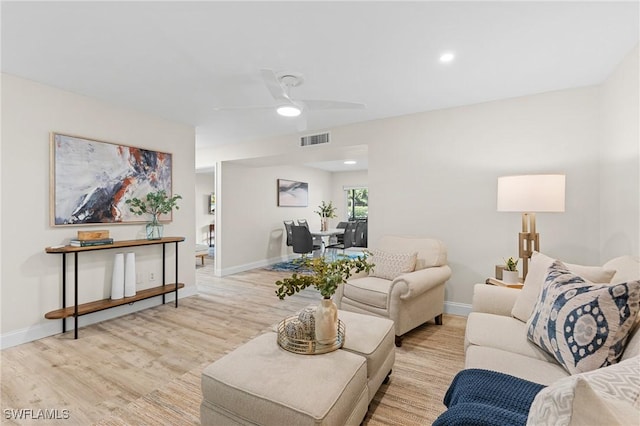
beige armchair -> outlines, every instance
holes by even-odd
[[[373,315],[391,319],[395,324],[396,346],[401,346],[402,336],[414,328],[432,319],[441,326],[444,307],[445,284],[451,275],[451,270],[447,263],[447,252],[443,243],[436,239],[393,236],[384,236],[371,251],[370,261],[376,265],[369,274],[363,273],[354,276],[343,285],[338,287],[334,300],[339,309],[354,312]]]

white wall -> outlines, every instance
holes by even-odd
[[[215,172],[196,172],[195,199],[195,235],[196,243],[209,245],[209,225],[215,222],[215,215],[210,214],[210,195],[215,192]]]
[[[286,246],[283,220],[307,219],[312,229],[319,229],[319,216],[314,212],[319,204],[331,194],[331,174],[314,168],[291,166],[263,167],[250,167],[230,162],[222,162],[221,170],[219,201],[218,205],[216,235],[216,273],[223,275],[266,265],[288,258],[292,250]],[[307,182],[309,186],[309,200],[308,207],[277,207],[277,182],[278,178]]]
[[[598,185],[597,161],[598,145],[598,91],[594,87],[555,92],[401,117],[342,128],[332,132],[334,139],[345,138],[355,142],[369,140],[369,240],[372,247],[379,237],[386,234],[420,235],[442,239],[448,248],[453,275],[447,286],[446,300],[461,303],[470,303],[473,284],[484,280],[505,257],[517,256],[517,235],[520,229],[520,215],[516,213],[500,213],[496,211],[496,189],[498,175],[557,172],[567,174],[567,211],[563,214],[538,214],[538,221],[542,250],[570,261],[593,263],[598,261],[598,234],[587,230],[599,228],[598,198],[592,189]]]
[[[637,45],[626,57],[602,86],[602,131],[600,151],[600,194],[601,198],[600,211],[600,230],[601,262],[625,254],[638,254],[640,250],[640,137],[638,118],[640,114],[639,86],[638,82],[640,74],[638,62],[639,50]]]
[[[179,279],[187,285],[181,296],[195,292],[194,227],[194,193],[195,133],[192,127],[174,123],[2,73],[2,193],[2,247],[1,290],[2,346],[6,347],[61,332],[61,321],[44,320],[44,313],[61,307],[61,255],[45,254],[45,247],[62,244],[74,237],[79,229],[108,229],[115,240],[144,238],[144,225],[105,225],[86,227],[49,227],[49,135],[52,131],[173,153],[173,192],[183,196],[179,210],[174,212],[172,223],[165,225],[165,236],[186,236],[186,241],[180,244]],[[115,250],[79,254],[79,299],[81,303],[109,296],[112,261]],[[159,245],[135,249],[139,271],[160,273],[162,249]],[[82,317],[80,325],[132,311],[160,303],[156,298]],[[138,285],[138,289],[154,286],[145,275],[145,282]],[[168,276],[174,276],[174,262],[168,261]],[[73,261],[69,258],[70,273],[67,280],[73,282]],[[73,286],[69,285],[67,300],[73,302]],[[169,247],[167,253],[173,260],[173,249]]]

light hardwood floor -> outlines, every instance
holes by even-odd
[[[310,288],[281,302],[275,295],[274,281],[288,274],[259,269],[222,278],[212,277],[212,259],[206,259],[205,266],[196,268],[200,295],[181,299],[178,310],[171,305],[160,306],[82,328],[77,341],[71,332],[39,340],[2,351],[1,382],[3,424],[126,425],[199,425],[200,373],[204,367],[250,339],[269,329],[282,318],[307,305],[317,303],[318,293]],[[409,333],[396,351],[396,360],[390,382],[379,389],[363,424],[372,425],[428,425],[445,409],[441,401],[452,378],[463,366],[463,340],[466,318],[444,315],[444,326],[428,323]],[[67,419],[53,421],[9,419],[8,410],[33,410],[29,416],[45,415],[40,409]]]

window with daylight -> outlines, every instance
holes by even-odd
[[[347,208],[348,218],[349,221],[360,220],[366,220],[368,217],[368,188],[364,187],[354,187],[352,188],[345,188],[345,192],[347,200],[346,204]]]

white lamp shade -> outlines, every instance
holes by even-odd
[[[507,212],[564,212],[565,208],[565,175],[555,174],[545,174],[543,175],[532,175],[506,176],[498,178],[497,203],[497,210]]]

